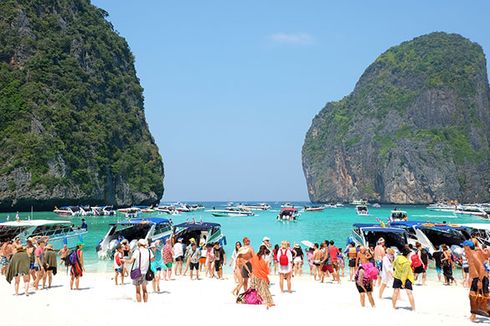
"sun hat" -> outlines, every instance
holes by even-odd
[[[297,243],[295,243],[294,246],[294,248],[300,248],[299,244]]]
[[[462,247],[467,246],[471,248],[472,249],[474,249],[475,245],[471,240],[465,240],[464,242],[460,244]]]
[[[263,241],[270,241],[270,238],[266,236],[266,237],[263,238]]]
[[[382,237],[378,239],[377,244],[384,243],[385,242],[384,237],[383,239]]]
[[[138,241],[138,245],[143,246],[147,246],[148,243],[146,239],[139,239]]]
[[[191,243],[195,243],[196,242],[194,238],[190,238],[189,241]]]
[[[180,242],[184,241],[183,240],[183,238],[178,238],[177,240]]]

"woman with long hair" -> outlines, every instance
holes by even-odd
[[[281,246],[277,254],[279,263],[279,283],[281,292],[284,292],[284,281],[286,279],[288,292],[290,293],[292,292],[291,287],[291,283],[292,269],[293,259],[291,251],[288,247],[287,241],[282,241]]]
[[[235,283],[241,283],[241,274],[239,269],[237,269],[236,260],[237,260],[238,252],[241,247],[241,243],[242,242],[238,241],[235,243],[235,247],[230,261],[229,266],[232,267]]]
[[[443,273],[445,281],[444,285],[451,285],[451,283],[457,284],[456,281],[453,276],[453,266],[454,262],[452,258],[452,254],[447,245],[443,244],[442,247],[443,252],[441,261],[443,270]]]
[[[256,290],[263,301],[263,304],[266,305],[267,309],[274,306],[273,300],[269,288],[269,280],[268,276],[270,271],[268,264],[264,257],[270,254],[270,250],[264,245],[261,245],[258,252],[254,255],[251,261],[252,267],[251,284],[251,288]]]

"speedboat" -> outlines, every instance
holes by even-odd
[[[373,206],[371,207],[376,208],[381,208],[381,205],[379,203],[375,203],[371,205]]]
[[[136,207],[128,207],[130,208],[126,208],[118,209],[118,212],[123,213],[125,217],[129,219],[138,217],[142,212],[140,208]]]
[[[252,205],[247,205],[241,204],[237,206],[241,208],[242,208],[246,210],[258,211],[262,211],[271,209],[271,207],[269,204],[265,203],[258,203],[260,204]]]
[[[140,239],[145,239],[150,241],[163,240],[171,236],[172,230],[172,221],[168,219],[159,217],[149,217],[147,218],[133,219],[111,223],[108,231],[104,237],[99,243],[96,248],[99,259],[111,258],[118,243],[123,239],[128,240],[131,249],[135,248],[136,242]]]
[[[375,247],[379,238],[384,238],[386,247],[395,247],[399,252],[406,245],[408,244],[407,234],[405,230],[399,228],[387,227],[380,227],[379,225],[371,224],[353,224],[352,235],[350,238],[357,245],[361,245],[367,247]]]
[[[277,217],[277,220],[280,221],[296,221],[297,217],[300,215],[297,208],[291,207],[286,207],[281,209]]]
[[[473,223],[469,224],[462,224],[462,226],[467,227],[470,229],[469,231],[472,237],[474,237],[481,243],[487,245],[485,246],[490,246],[490,224],[484,223],[486,224],[480,223]]]
[[[83,242],[83,235],[87,233],[86,229],[75,228],[70,221],[46,220],[20,220],[14,221],[0,223],[0,241],[1,243],[12,240],[17,237],[19,237],[22,244],[26,243],[27,239],[33,237],[48,237],[48,243],[52,245],[55,250],[61,249],[65,244],[70,248],[75,247],[78,242]]]
[[[429,209],[427,210],[446,212],[454,212],[456,209],[458,205],[457,204],[445,203],[434,203],[436,204],[431,204],[425,208]]]
[[[357,205],[355,209],[356,209],[357,216],[358,215],[362,215],[366,216],[369,215],[368,209],[366,205]]]
[[[104,216],[112,216],[116,215],[116,212],[113,208],[113,206],[105,206],[102,208],[102,212]]]
[[[490,213],[490,209],[488,209],[488,213],[481,205],[477,204],[474,204],[470,205],[459,205],[454,212],[457,214],[470,215],[476,216],[484,218],[488,218]]]
[[[182,238],[184,244],[188,245],[190,243],[190,239],[193,238],[198,245],[203,240],[204,244],[213,244],[218,242],[222,245],[226,245],[226,239],[225,235],[221,231],[221,225],[217,223],[205,222],[194,222],[187,222],[179,224],[173,226],[172,235],[173,240],[177,242],[177,239]]]
[[[52,211],[55,213],[60,216],[77,216],[81,215],[80,208],[77,206],[63,206],[59,208],[57,207]]]
[[[450,247],[453,246],[460,246],[461,243],[471,237],[469,228],[461,225],[445,224],[438,224],[416,221],[401,221],[390,223],[390,227],[400,228],[406,230],[408,237],[408,242],[414,246],[416,242],[421,243],[423,247],[428,249],[431,254],[441,245],[444,244]]]
[[[225,209],[221,209],[223,210],[215,209],[207,211],[210,212],[213,216],[220,217],[239,217],[248,216],[252,216],[256,215],[251,211],[249,210],[245,210],[239,207],[228,207]]]
[[[396,210],[391,211],[389,220],[390,222],[397,221],[408,221],[408,216],[407,212],[394,209]]]
[[[175,206],[171,205],[161,205],[157,207],[156,206],[155,210],[161,213],[167,214],[170,215],[175,215],[179,214]]]
[[[313,212],[320,212],[324,210],[326,208],[323,206],[305,206],[304,209],[304,211]]]
[[[366,205],[369,203],[365,200],[361,199],[359,200],[354,200],[352,201],[352,205]]]
[[[281,208],[294,208],[294,204],[293,206],[291,203],[287,202],[283,204],[282,203]]]

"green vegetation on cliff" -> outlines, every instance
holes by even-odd
[[[490,100],[485,56],[480,46],[459,35],[439,32],[421,36],[389,49],[381,55],[368,67],[359,80],[353,92],[339,101],[329,103],[314,119],[303,146],[303,163],[311,200],[317,201],[349,200],[362,197],[377,201],[396,202],[428,202],[447,199],[458,199],[464,201],[488,200],[490,179],[490,128]],[[331,180],[330,184],[325,184],[324,179]]]
[[[157,202],[163,194],[163,167],[160,155],[149,131],[144,117],[142,88],[136,75],[133,57],[125,40],[116,33],[110,23],[105,20],[107,13],[91,5],[88,0],[5,0],[0,2],[0,116],[0,200],[16,202],[23,197],[41,201],[56,198],[72,201],[109,202],[115,204],[127,204],[141,202]],[[15,180],[14,171],[22,171],[31,177],[26,182]],[[8,181],[9,189],[2,189],[1,179]],[[22,193],[12,191],[21,188]]]

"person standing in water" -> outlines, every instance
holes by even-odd
[[[412,286],[414,282],[414,275],[409,261],[407,258],[411,251],[407,246],[402,249],[402,254],[395,259],[393,264],[394,268],[394,275],[393,288],[392,305],[395,310],[396,308],[396,304],[400,294],[400,289],[403,288],[405,289],[413,312],[415,309],[415,303],[412,291],[413,290]]]

